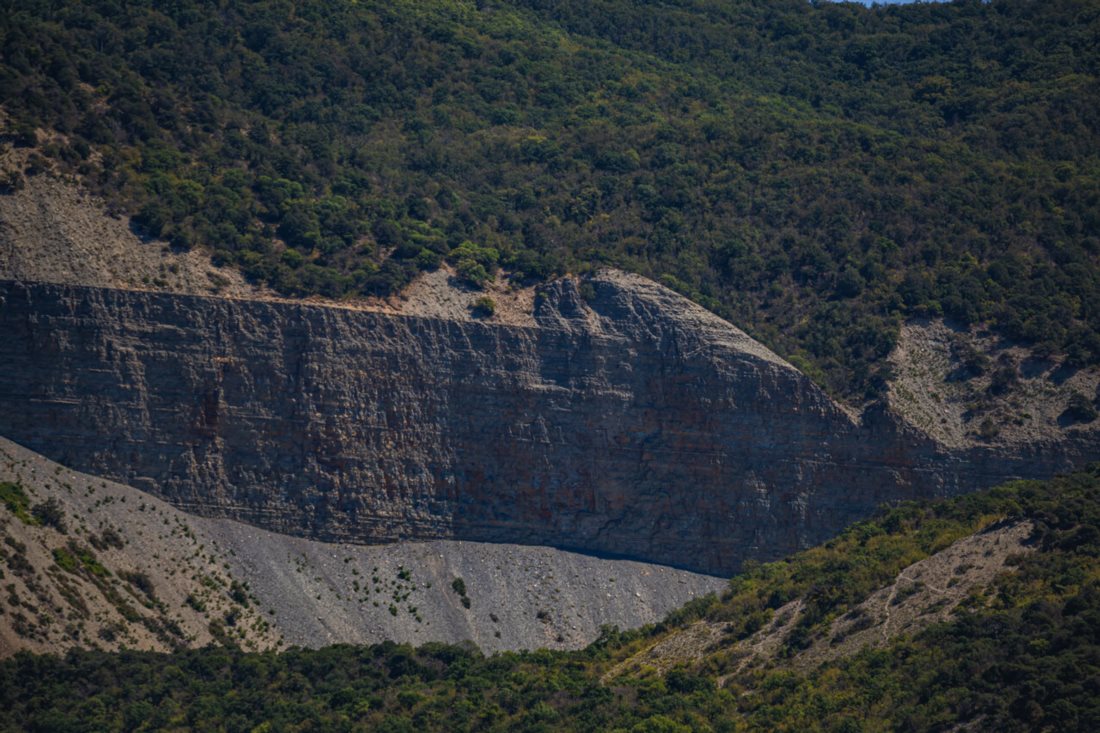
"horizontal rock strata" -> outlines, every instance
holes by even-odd
[[[1098,456],[1095,445],[1065,442],[1000,453],[992,449],[952,452],[880,411],[857,421],[794,368],[726,322],[657,284],[617,272],[602,272],[580,285],[570,278],[551,283],[535,297],[534,327],[383,314],[324,306],[224,299],[48,284],[0,283],[0,434],[66,465],[142,488],[191,512],[242,520],[279,532],[358,543],[437,538],[544,545],[651,561],[717,574],[731,573],[747,558],[769,559],[818,542],[887,501],[954,494],[1018,476],[1044,476]]]

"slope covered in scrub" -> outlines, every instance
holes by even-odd
[[[833,541],[780,562],[756,567],[733,579],[726,594],[695,601],[657,625],[626,634],[610,629],[584,651],[507,653],[486,657],[470,646],[380,644],[257,654],[216,647],[167,655],[140,653],[69,653],[65,658],[20,655],[0,665],[0,725],[13,730],[209,729],[424,730],[822,731],[983,729],[988,730],[1095,730],[1100,722],[1100,470],[1042,482],[1022,482],[937,504],[900,506],[852,528]],[[838,654],[819,664],[799,663],[800,656],[847,615],[923,562],[1008,528],[1027,529],[1013,540],[1021,552],[1005,554],[1003,571],[970,588],[956,610],[926,628]],[[702,622],[721,626],[719,636],[690,660],[665,669],[624,666],[624,662]],[[793,601],[802,609],[766,660],[738,667],[730,653]]]
[[[29,162],[0,170],[0,189],[11,191],[50,169],[75,174],[135,220],[142,233],[206,252],[285,294],[389,294],[446,258],[474,285],[503,265],[522,280],[608,263],[659,279],[746,329],[830,387],[851,397],[880,392],[887,355],[905,318],[942,314],[965,324],[980,323],[1078,366],[1100,361],[1097,265],[1100,200],[1097,5],[1089,0],[972,2],[876,7],[797,0],[645,2],[271,2],[188,0],[165,3],[11,2],[0,20],[0,88],[6,142],[35,151]]]

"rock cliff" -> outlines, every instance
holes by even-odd
[[[731,573],[747,558],[772,559],[823,540],[885,501],[955,494],[1020,476],[1046,476],[1100,455],[1093,436],[1000,451],[993,448],[950,450],[880,410],[856,419],[792,367],[739,330],[674,293],[642,278],[607,270],[583,282],[565,279],[546,285],[535,299],[532,326],[394,315],[326,306],[235,300],[49,284],[0,283],[0,433],[67,466],[134,485],[195,513],[235,518],[281,532],[363,543],[432,538],[536,544],[651,561],[717,574]]]

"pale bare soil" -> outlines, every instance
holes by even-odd
[[[262,291],[247,284],[235,270],[215,267],[202,251],[176,252],[164,241],[144,241],[133,232],[126,217],[112,217],[106,213],[104,202],[85,192],[74,182],[49,172],[25,177],[22,190],[0,197],[0,277],[18,280],[198,294],[218,294],[238,297],[263,295]],[[0,149],[0,172],[24,168],[29,154],[27,149]]]
[[[290,302],[267,288],[246,281],[233,267],[215,267],[205,250],[176,251],[165,241],[141,239],[133,230],[128,217],[109,215],[105,202],[84,190],[77,180],[50,171],[24,176],[22,189],[0,197],[0,278],[28,281]],[[489,322],[520,326],[533,326],[534,287],[512,288],[504,272],[481,291],[464,285],[446,263],[438,270],[422,274],[400,294],[386,299],[362,297],[334,301],[318,297],[306,298],[307,302],[356,309],[457,320],[483,319]],[[0,147],[0,174],[25,170],[32,150]],[[481,297],[491,298],[496,309],[491,316],[480,315],[474,305]]]
[[[804,669],[853,654],[866,647],[882,647],[898,636],[913,634],[934,623],[949,619],[964,599],[989,587],[999,574],[1014,571],[1010,558],[1034,551],[1028,543],[1033,527],[1027,522],[997,526],[962,539],[934,555],[904,568],[891,584],[872,593],[864,602],[833,622],[813,640],[809,647],[782,661],[784,665]],[[620,663],[605,675],[606,680],[622,675],[655,672],[663,674],[675,666],[700,664],[707,656],[718,653],[735,663],[731,671],[718,678],[719,685],[746,668],[774,663],[803,612],[802,600],[795,600],[776,610],[770,621],[752,636],[732,643],[723,638],[726,623],[701,620],[659,639],[655,643]]]
[[[34,505],[54,496],[62,505],[69,533],[23,523],[0,503],[0,533],[3,537],[0,585],[0,658],[22,649],[59,652],[72,647],[169,649],[172,645],[199,646],[211,642],[210,623],[219,622],[235,643],[253,650],[293,645],[315,647],[333,643],[473,641],[486,652],[526,648],[580,648],[593,641],[604,624],[628,628],[654,622],[692,598],[723,589],[725,580],[640,562],[602,559],[549,548],[442,541],[369,546],[325,543],[271,533],[235,521],[194,517],[138,490],[64,468],[7,440],[0,439],[0,480],[20,483]],[[70,541],[89,551],[109,573],[98,586],[83,572],[66,572],[53,551],[66,548]],[[147,577],[155,601],[122,577],[127,571]],[[92,544],[109,528],[121,539],[121,546],[98,549]],[[183,632],[163,638],[151,629],[170,620]],[[233,595],[233,581],[247,585],[246,604]],[[457,577],[464,581],[469,609],[452,586]]]
[[[876,591],[852,611],[832,623],[828,631],[797,658],[801,666],[812,666],[852,654],[866,646],[883,646],[897,636],[913,634],[931,624],[947,620],[963,600],[975,592],[988,588],[999,574],[1014,571],[1009,559],[1035,551],[1027,542],[1035,527],[1028,521],[998,526],[962,539],[939,553],[911,565],[901,571],[891,585]]]
[[[1003,342],[988,334],[950,329],[942,320],[909,323],[902,327],[897,347],[890,358],[896,376],[889,386],[889,401],[892,408],[912,425],[954,449],[982,444],[1015,445],[1045,440],[1058,440],[1075,431],[1100,429],[1100,420],[1089,423],[1074,423],[1063,416],[1075,391],[1093,401],[1100,385],[1100,369],[1093,368],[1076,370],[1064,368],[1059,360],[1037,358],[1023,347]],[[990,362],[982,375],[969,376],[960,355],[968,349],[986,355]],[[993,374],[1002,367],[1015,371],[1019,377],[1003,393],[997,394],[990,388]],[[988,420],[984,435],[981,425]]]
[[[489,297],[496,307],[493,315],[483,319],[489,322],[532,327],[536,325],[533,315],[535,292],[534,287],[512,288],[505,277],[499,276],[481,291],[462,285],[449,265],[445,264],[436,271],[423,273],[400,294],[389,299],[381,304],[375,304],[373,308],[395,313],[455,320],[469,320],[478,318],[473,307],[477,300],[483,297]]]
[[[0,659],[22,649],[38,652],[59,652],[72,647],[118,650],[124,648],[166,651],[181,646],[202,646],[212,642],[211,623],[221,624],[234,642],[248,649],[276,648],[281,642],[266,613],[244,592],[233,598],[233,576],[224,551],[191,518],[140,492],[66,469],[0,438],[0,481],[16,482],[35,505],[54,497],[63,509],[65,534],[50,526],[29,526],[0,502],[0,574]],[[69,558],[77,558],[76,566],[65,567]]]

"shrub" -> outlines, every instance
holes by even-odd
[[[247,584],[242,584],[236,580],[233,580],[229,592],[230,598],[236,603],[245,607],[249,606],[249,599],[247,589]]]
[[[482,296],[473,301],[470,307],[472,312],[475,317],[484,318],[490,318],[495,314],[496,304],[494,300],[488,296]]]
[[[1081,422],[1085,423],[1094,421],[1098,416],[1096,408],[1090,400],[1082,394],[1078,392],[1073,392],[1070,398],[1066,409],[1063,414],[1064,417],[1074,422]]]
[[[483,288],[485,284],[492,280],[492,277],[483,265],[471,259],[463,259],[458,261],[456,268],[457,274],[462,281],[477,288]]]
[[[455,264],[456,270],[459,278],[468,284],[480,289],[493,279],[500,259],[499,253],[495,248],[480,246],[466,239],[448,254],[448,260]]]
[[[0,501],[8,511],[25,524],[35,525],[40,521],[29,512],[29,499],[20,484],[9,482],[0,482]]]
[[[992,375],[989,387],[989,392],[996,395],[1003,394],[1018,382],[1018,373],[1015,365],[1004,365],[996,370]]]
[[[106,527],[98,538],[94,535],[89,535],[89,541],[95,549],[104,550],[110,547],[114,547],[118,549],[122,549],[125,543],[121,536],[113,527]]]
[[[465,584],[462,578],[455,578],[452,583],[452,590],[461,597],[461,602],[464,608],[469,609],[471,606],[471,602],[468,596]]]
[[[4,173],[0,173],[0,195],[6,195],[14,193],[24,188],[24,181],[23,177],[19,171],[9,171]]]
[[[77,574],[82,572],[88,578],[94,580],[107,578],[112,574],[99,561],[91,550],[78,544],[74,541],[70,540],[65,548],[55,548],[52,554],[57,565],[67,572]]]
[[[119,577],[142,592],[151,600],[156,600],[155,592],[155,588],[151,578],[145,573],[134,571],[119,571]]]
[[[78,564],[76,559],[67,549],[61,548],[55,548],[52,553],[56,564],[64,570],[73,573],[77,571]]]
[[[64,517],[64,512],[59,502],[54,497],[50,497],[44,502],[37,504],[31,509],[31,513],[38,522],[42,525],[52,527],[63,534],[67,532],[67,529]]]

